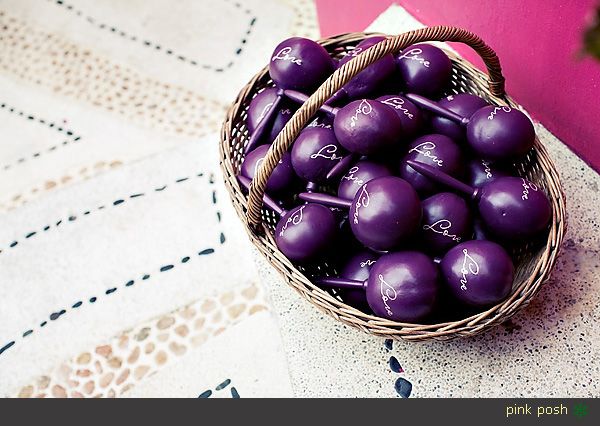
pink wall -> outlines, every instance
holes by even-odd
[[[600,170],[600,63],[588,58],[579,58],[578,53],[581,46],[581,37],[586,20],[598,0],[402,0],[396,1],[427,25],[454,25],[466,28],[478,34],[497,51],[502,63],[507,83],[507,91],[533,115],[597,170]],[[393,2],[389,0],[317,0],[319,19],[323,36],[350,31],[361,31]],[[480,63],[469,48],[459,45],[454,45],[461,53],[481,67]]]

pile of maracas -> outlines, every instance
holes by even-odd
[[[323,105],[313,121],[301,131],[290,150],[284,154],[268,179],[263,203],[281,217],[274,231],[277,247],[288,259],[302,266],[328,261],[336,264],[337,275],[316,277],[316,285],[337,289],[344,302],[366,312],[398,322],[422,322],[445,305],[484,308],[498,303],[510,295],[515,269],[509,252],[546,230],[551,217],[551,205],[540,186],[516,175],[511,166],[530,151],[534,143],[535,131],[531,121],[520,111],[508,106],[491,105],[479,96],[464,93],[438,98],[449,88],[453,65],[444,51],[428,43],[409,46],[396,55],[389,54],[361,71]],[[277,45],[269,61],[269,72],[275,86],[264,89],[251,100],[245,123],[250,134],[238,180],[247,189],[275,138],[296,110],[337,68],[384,38],[371,36],[337,61],[319,43],[303,38],[290,38]]]

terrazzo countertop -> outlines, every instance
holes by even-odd
[[[536,124],[537,135],[549,150],[560,173],[567,199],[568,230],[563,247],[550,280],[546,282],[529,306],[500,326],[473,338],[443,342],[388,342],[346,326],[321,312],[284,283],[266,260],[255,250],[255,258],[263,284],[268,290],[278,316],[295,396],[303,397],[386,397],[396,396],[427,397],[600,397],[600,384],[594,379],[600,377],[600,231],[600,176],[540,124]],[[392,34],[422,26],[399,6],[392,6],[366,30]]]

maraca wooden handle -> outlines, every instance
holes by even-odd
[[[296,112],[279,134],[273,143],[255,176],[250,187],[247,210],[247,223],[253,227],[257,227],[261,222],[261,211],[266,184],[269,177],[283,155],[289,148],[299,133],[321,106],[336,92],[361,71],[387,54],[396,53],[408,46],[415,43],[431,41],[449,42],[461,42],[470,46],[480,55],[488,70],[490,91],[494,95],[500,97],[504,95],[504,80],[497,54],[475,34],[465,29],[447,26],[434,26],[404,33],[387,39],[374,45],[339,68],[320,86]]]

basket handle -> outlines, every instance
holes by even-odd
[[[283,155],[289,148],[301,130],[324,103],[336,92],[361,71],[387,54],[395,53],[412,44],[427,41],[441,41],[461,42],[468,45],[476,51],[484,62],[488,70],[490,91],[495,96],[500,97],[504,96],[504,81],[499,60],[494,50],[485,44],[483,40],[473,33],[464,29],[450,26],[434,26],[403,33],[399,35],[390,37],[383,41],[374,45],[339,68],[320,86],[294,114],[278,135],[269,150],[252,181],[248,197],[247,222],[251,227],[256,228],[261,222],[261,211],[266,184],[269,177]]]

